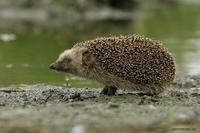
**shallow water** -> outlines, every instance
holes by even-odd
[[[114,21],[110,21],[92,22],[73,27],[64,27],[61,29],[51,30],[43,32],[31,32],[15,33],[6,35],[3,33],[0,34],[0,86],[7,86],[13,84],[20,84],[24,83],[28,84],[39,83],[44,83],[62,85],[67,85],[77,87],[100,87],[101,85],[93,81],[90,81],[66,74],[62,73],[57,73],[47,68],[53,62],[62,51],[76,43],[85,40],[92,39],[98,36],[102,36],[126,34],[132,34],[134,33],[141,34],[154,39],[161,40],[170,51],[175,55],[177,63],[177,74],[182,75],[189,74],[194,75],[200,73],[200,59],[199,61],[200,53],[200,5],[196,5],[188,4],[189,5],[169,6],[153,6],[145,9],[137,14],[133,21],[122,21],[118,22]]]

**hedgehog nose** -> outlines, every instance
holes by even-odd
[[[54,69],[55,71],[56,68],[55,63],[51,64],[49,67],[50,69]]]

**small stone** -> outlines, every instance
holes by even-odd
[[[85,133],[85,127],[82,125],[76,125],[73,127],[72,128],[70,132],[71,133]]]
[[[115,103],[109,103],[108,106],[108,108],[112,109],[113,108],[119,108],[120,105]]]
[[[155,110],[157,108],[153,105],[148,105],[149,108],[153,110]]]
[[[77,93],[70,95],[70,99],[73,99],[80,98],[80,93]]]

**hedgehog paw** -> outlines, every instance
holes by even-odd
[[[112,96],[113,94],[114,96],[117,90],[117,88],[113,86],[105,86],[101,92],[100,94]]]

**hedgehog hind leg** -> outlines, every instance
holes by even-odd
[[[161,85],[154,85],[150,86],[150,92],[148,93],[151,93],[153,95],[158,95],[163,92],[164,92],[164,91],[166,87]]]
[[[105,86],[102,90],[100,94],[112,96],[113,94],[114,96],[117,90],[117,88],[113,86]]]

